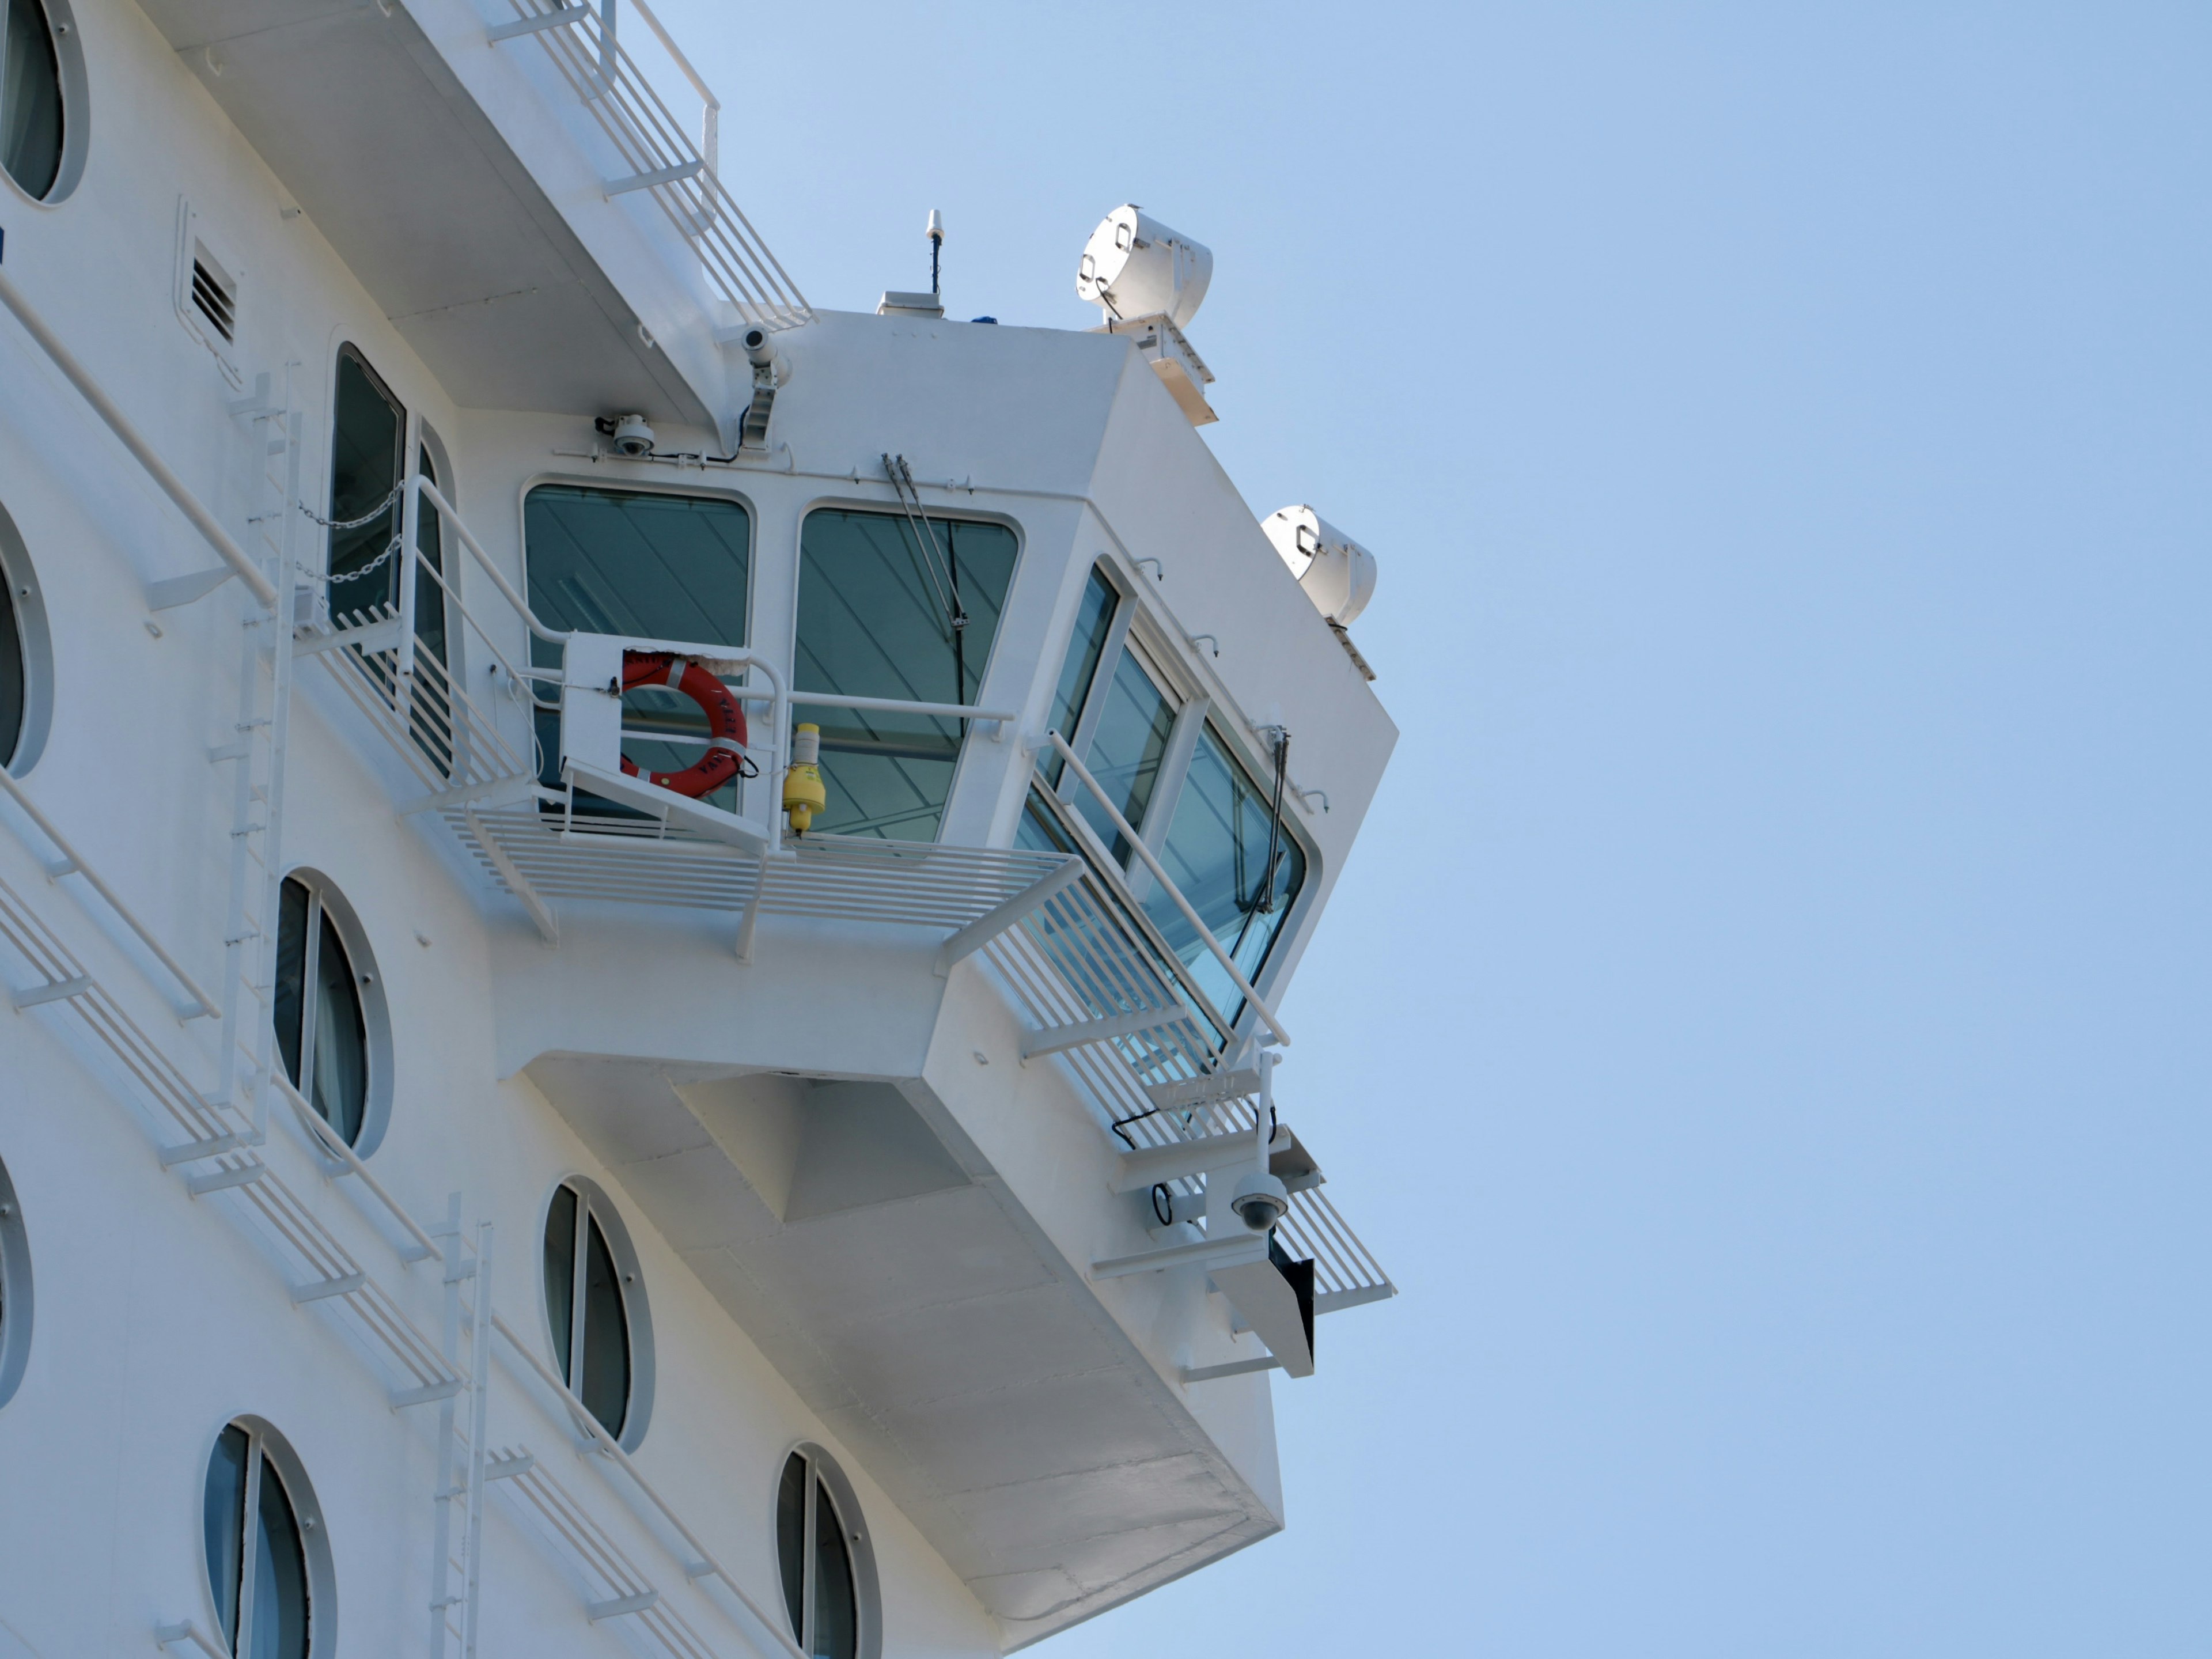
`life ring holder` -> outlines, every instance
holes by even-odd
[[[626,755],[621,756],[620,769],[626,776],[643,776],[651,784],[690,799],[702,798],[737,778],[758,775],[745,753],[749,732],[742,705],[726,684],[696,661],[672,653],[624,652],[621,684],[623,692],[650,686],[665,687],[690,697],[706,714],[709,734],[707,750],[697,764],[674,773],[646,773]]]

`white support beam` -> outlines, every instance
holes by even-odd
[[[706,167],[703,160],[696,159],[675,165],[609,181],[605,185],[605,194],[610,199],[617,195],[679,183],[698,176]]]
[[[469,828],[504,882],[523,904],[547,943],[558,945],[558,927],[554,914],[476,812],[472,809],[464,815]]]
[[[494,43],[581,22],[592,15],[591,7],[582,4],[570,4],[551,12],[520,19],[490,27],[487,32],[488,39]]]
[[[1204,1267],[1207,1271],[1267,1260],[1267,1246],[1265,1234],[1250,1234],[1243,1238],[1210,1239],[1142,1252],[1133,1255],[1093,1261],[1089,1276],[1097,1280],[1192,1266]]]
[[[1259,1372],[1282,1368],[1282,1360],[1268,1355],[1200,1368],[1182,1368],[1180,1378],[1185,1384]]]
[[[295,658],[310,657],[347,647],[356,647],[367,654],[394,650],[402,640],[400,620],[395,617],[361,626],[342,629],[328,634],[312,634],[296,637],[293,644]]]
[[[658,1590],[649,1589],[637,1595],[586,1604],[586,1613],[592,1622],[646,1612],[658,1605],[660,1599]]]
[[[1116,1193],[1139,1192],[1158,1183],[1236,1165],[1248,1165],[1255,1162],[1255,1137],[1251,1132],[1241,1132],[1173,1142],[1122,1153],[1112,1188]],[[1274,1144],[1281,1143],[1284,1133],[1279,1127]]]
[[[1261,1083],[1257,1071],[1248,1068],[1213,1073],[1204,1077],[1169,1083],[1146,1085],[1146,1092],[1155,1108],[1164,1110],[1173,1110],[1237,1098],[1257,1093]]]
[[[946,977],[951,966],[976,951],[1078,880],[1087,867],[1079,857],[1070,857],[1052,872],[949,936],[941,948],[934,968],[938,977]]]
[[[66,980],[11,994],[11,1001],[18,1011],[54,1001],[70,1000],[88,994],[94,988],[94,981],[88,975],[81,975]]]
[[[348,1295],[362,1289],[366,1283],[365,1273],[357,1272],[294,1288],[290,1294],[295,1306],[313,1301]]]
[[[1025,1060],[1120,1036],[1131,1036],[1189,1021],[1192,1016],[1180,1006],[1139,1011],[1109,1018],[1024,1032],[1021,1042],[1021,1057]]]

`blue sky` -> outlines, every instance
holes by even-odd
[[[665,0],[724,100],[727,176],[813,301],[847,308],[927,281],[926,212],[945,211],[950,305],[1013,323],[1087,326],[1072,269],[1090,227],[1129,198],[1212,246],[1217,275],[1192,337],[1219,375],[1211,441],[1257,513],[1308,501],[1378,552],[1379,593],[1356,631],[1403,735],[1389,778],[1285,1011],[1299,1037],[1282,1090],[1404,1296],[1325,1322],[1319,1376],[1276,1389],[1291,1523],[1286,1534],[1045,1645],[1055,1659],[1200,1651],[1641,1656],[2200,1655],[2212,1635],[2208,1559],[2206,765],[2212,13],[2180,6],[828,5],[761,12]]]

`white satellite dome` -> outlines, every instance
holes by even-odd
[[[1079,297],[1125,320],[1163,313],[1179,329],[1188,325],[1204,299],[1212,275],[1212,256],[1209,249],[1144,214],[1135,204],[1124,204],[1108,215],[1089,238],[1079,260],[1076,287]]]
[[[1363,611],[1373,596],[1377,566],[1373,554],[1321,518],[1310,506],[1297,505],[1279,509],[1261,521],[1263,530],[1307,596],[1325,617],[1340,626],[1347,625]]]

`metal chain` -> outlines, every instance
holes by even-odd
[[[350,520],[338,520],[322,518],[303,501],[295,501],[296,507],[314,524],[327,530],[343,531],[362,527],[374,521],[394,504],[404,489],[404,481],[395,484],[384,498],[366,514]]]
[[[395,535],[377,557],[356,569],[332,574],[317,573],[301,568],[299,574],[307,580],[327,585],[353,581],[368,576],[380,569],[400,550],[401,538]]]

